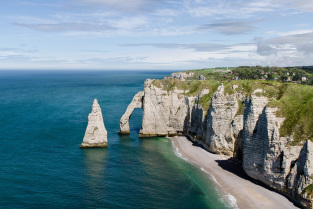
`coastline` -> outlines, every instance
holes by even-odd
[[[252,182],[250,177],[246,175],[241,167],[234,165],[234,163],[229,161],[225,156],[213,154],[200,147],[195,145],[184,136],[179,136],[177,137],[169,137],[171,140],[174,147],[180,156],[187,161],[194,164],[202,170],[213,176],[222,190],[236,199],[236,204],[238,208],[255,208],[253,209],[262,208],[281,208],[290,209],[299,208],[284,196],[274,191]]]

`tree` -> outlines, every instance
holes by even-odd
[[[268,75],[267,73],[267,77],[266,80],[273,80],[273,76],[270,72]]]

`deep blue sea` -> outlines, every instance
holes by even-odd
[[[138,138],[138,132],[141,127],[142,113],[140,109],[135,110],[130,121],[131,134],[127,136],[118,136],[119,121],[136,92],[143,90],[145,78],[162,78],[171,72],[115,71],[0,71],[0,208],[76,208],[135,208],[187,208],[228,208],[222,195],[218,194],[215,184],[204,172],[175,155],[171,142],[165,138]],[[80,149],[94,98],[97,98],[102,110],[105,126],[108,132],[108,148],[92,149]]]

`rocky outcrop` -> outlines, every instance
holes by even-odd
[[[310,140],[306,141],[306,142],[301,150],[299,157],[293,164],[293,166],[287,178],[287,187],[289,195],[291,196],[303,205],[308,208],[312,208],[313,207],[312,192],[312,188],[310,192],[306,189],[313,186],[313,178],[312,180],[313,174],[313,144]]]
[[[235,139],[232,135],[232,122],[237,112],[238,108],[238,104],[236,95],[224,95],[224,88],[223,84],[218,87],[218,89],[213,95],[211,99],[209,110],[204,122],[204,127],[203,136],[205,143],[208,147],[208,150],[214,153],[223,153],[228,155],[232,155],[234,150]]]
[[[209,89],[203,89],[198,96],[186,96],[186,91],[175,88],[170,91],[164,90],[161,85],[160,87],[153,85],[153,80],[147,79],[145,82],[144,91],[136,94],[120,121],[120,134],[129,134],[129,119],[134,108],[143,108],[143,113],[142,128],[139,133],[140,137],[167,136],[180,135],[189,131],[197,133],[201,139],[202,137],[202,125],[204,112],[203,109],[199,103],[200,98],[209,93]],[[199,117],[200,111],[202,116]],[[200,128],[197,126],[200,125]]]
[[[199,80],[206,80],[206,77],[202,75],[199,75]]]
[[[135,108],[142,108],[142,103],[144,92],[142,91],[140,92],[139,92],[134,96],[132,101],[128,106],[126,111],[122,117],[120,121],[120,130],[119,134],[126,134],[124,135],[130,134],[129,121],[130,118]]]
[[[251,131],[248,126],[253,123],[248,124],[249,120],[244,120],[243,143],[243,168],[248,175],[254,178],[262,181],[270,186],[279,190],[284,191],[285,183],[285,179],[289,171],[284,164],[284,149],[288,140],[279,137],[279,129],[283,119],[275,117],[276,109],[265,107],[262,112],[257,118],[256,123]],[[256,116],[256,111],[250,114],[248,113],[249,109],[245,113],[245,117],[252,117]]]
[[[199,103],[199,98],[198,98],[192,109],[191,116],[190,127],[188,130],[188,134],[191,135],[194,140],[201,141],[203,140],[203,126],[204,112],[203,108]]]
[[[243,122],[243,115],[239,115],[235,116],[231,123],[231,133],[232,139],[234,142],[233,156],[241,161],[242,161],[242,140]]]
[[[164,78],[169,79],[178,79],[184,81],[189,78],[192,78],[194,76],[194,72],[175,72],[177,73],[173,73],[169,76]]]
[[[101,109],[98,103],[97,99],[95,99],[93,104],[92,107],[92,112],[89,114],[88,119],[88,123],[83,141],[80,147],[80,148],[97,147],[106,147],[108,146],[107,141],[107,132],[104,125]]]
[[[144,137],[155,136],[168,136],[180,134],[184,132],[190,125],[190,118],[191,108],[194,102],[194,98],[185,96],[183,90],[179,90],[175,88],[171,91],[167,92],[167,91],[157,87],[151,83],[153,80],[149,79],[145,81],[145,84],[143,102],[143,117],[142,128],[140,131],[140,136]]]
[[[251,98],[245,101],[244,125],[242,143],[243,155],[242,160],[244,169],[247,174],[255,179],[259,180],[272,187],[290,196],[306,207],[312,208],[312,201],[310,196],[305,191],[306,188],[313,183],[312,179],[310,177],[313,173],[313,145],[311,141],[307,141],[303,146],[292,146],[288,145],[288,141],[292,141],[292,136],[288,137],[281,137],[279,133],[279,129],[285,118],[278,118],[275,114],[278,109],[267,107],[268,99],[261,96],[252,95]]]
[[[206,149],[214,153],[220,153],[235,157],[242,161],[243,168],[247,174],[253,178],[261,181],[273,188],[288,195],[306,207],[312,208],[313,188],[313,145],[311,141],[307,141],[304,145],[290,146],[288,143],[293,140],[293,136],[281,137],[279,131],[285,119],[276,116],[277,109],[268,106],[270,99],[264,96],[265,92],[261,89],[257,89],[248,97],[242,92],[243,88],[237,85],[233,85],[231,91],[228,86],[227,92],[233,93],[225,93],[225,88],[222,83],[212,95],[208,110],[204,109],[200,102],[202,97],[210,94],[208,89],[203,90],[196,96],[189,96],[186,91],[177,89],[175,87],[168,91],[159,86],[154,85],[152,80],[148,79],[145,83],[144,91],[137,94],[121,120],[121,127],[128,127],[129,131],[128,120],[133,109],[143,107],[143,115],[142,128],[139,135],[144,137],[157,136],[167,136],[183,134],[187,134],[200,144]]]

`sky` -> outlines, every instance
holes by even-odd
[[[245,65],[278,66],[292,66],[313,65],[313,0],[169,0],[0,0],[0,69],[106,69],[110,70],[119,69],[144,70],[185,70],[218,67],[233,67]]]

